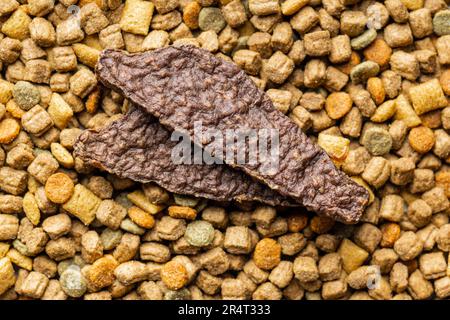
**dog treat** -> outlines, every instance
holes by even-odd
[[[265,163],[259,159],[256,164],[240,164],[235,158],[229,159],[221,154],[213,154],[232,167],[238,167],[251,176],[263,182],[283,195],[291,197],[308,209],[346,223],[357,223],[368,201],[368,192],[338,170],[325,152],[309,140],[297,125],[274,108],[272,102],[254,83],[248,76],[235,65],[218,58],[203,50],[190,46],[161,48],[155,51],[130,55],[116,50],[107,50],[102,53],[97,68],[97,76],[107,86],[119,92],[146,111],[158,118],[161,123],[170,129],[185,133],[207,151],[213,150],[211,141],[197,141],[194,137],[194,121],[202,121],[203,130],[214,129],[224,132],[228,129],[240,128],[261,129],[275,129],[279,133],[279,169],[274,172],[265,168]]]
[[[170,132],[158,123],[156,119],[137,108],[133,108],[128,114],[98,132],[92,131],[86,131],[82,133],[74,147],[75,155],[90,164],[124,178],[128,178],[142,183],[155,182],[164,188],[172,192],[191,195],[221,201],[251,201],[255,200],[272,205],[291,205],[295,203],[278,194],[264,185],[253,180],[240,171],[221,165],[191,164],[193,165],[173,164],[171,157],[171,152],[178,142],[170,140]]]

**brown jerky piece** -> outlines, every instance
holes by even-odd
[[[82,133],[74,147],[74,154],[94,166],[124,178],[128,178],[143,183],[154,182],[171,192],[196,196],[221,201],[257,201],[272,205],[291,206],[294,202],[288,200],[266,186],[252,179],[241,171],[232,169],[225,165],[185,164],[173,164],[171,157],[171,152],[178,142],[172,141],[170,132],[161,125],[156,119],[139,109],[135,108],[121,118],[113,122],[99,131],[87,130]]]
[[[107,50],[102,53],[97,68],[97,75],[105,85],[119,92],[149,113],[155,116],[168,129],[186,133],[194,142],[194,121],[202,121],[203,130],[214,129],[224,132],[228,129],[240,128],[261,129],[267,128],[279,130],[279,170],[275,174],[266,172],[263,161],[254,165],[239,164],[233,159],[223,159],[227,164],[241,169],[248,174],[263,182],[281,194],[294,199],[311,211],[326,215],[344,223],[356,223],[361,216],[368,201],[368,192],[336,168],[326,153],[309,139],[294,122],[275,109],[267,95],[257,87],[249,77],[235,65],[218,58],[206,51],[192,46],[171,47],[132,55],[116,50]],[[204,149],[208,149],[209,141],[199,141]]]

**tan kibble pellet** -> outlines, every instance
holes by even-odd
[[[344,239],[341,244],[338,250],[338,254],[339,254],[342,260],[343,267],[346,272],[349,273],[355,270],[363,264],[368,257],[368,252],[358,246],[348,239]]]
[[[148,229],[150,229],[154,227],[155,221],[152,215],[137,207],[133,206],[128,209],[128,215],[132,221],[141,227]]]
[[[414,109],[418,115],[437,109],[442,108],[447,106],[447,100],[444,95],[443,91],[438,79],[434,79],[429,81],[413,87],[409,91],[409,93]]]
[[[46,195],[50,201],[60,204],[65,203],[72,195],[74,191],[74,183],[70,177],[63,173],[55,173],[48,178],[45,185],[45,189]]]
[[[134,204],[138,207],[147,212],[151,214],[155,214],[163,210],[165,206],[160,204],[154,204],[149,201],[149,200],[142,191],[138,190],[132,192],[127,195],[127,198]]]
[[[401,94],[397,97],[396,102],[396,108],[395,119],[397,120],[401,120],[409,127],[414,127],[420,124],[421,124],[421,120],[417,113],[416,113],[411,105],[405,95]]]
[[[120,26],[123,31],[139,35],[147,35],[149,31],[150,24],[152,19],[154,8],[154,3],[140,0],[127,0],[124,7],[120,21]]]
[[[80,219],[84,224],[88,225],[95,219],[96,211],[102,200],[96,196],[89,190],[81,184],[77,184],[74,188],[74,192],[67,202],[63,206],[63,208],[72,214]]]
[[[432,149],[434,145],[435,141],[435,137],[434,132],[430,129],[424,126],[420,126],[412,129],[411,130],[408,137],[408,141],[412,148],[416,151],[422,154],[426,153]]]
[[[23,200],[23,210],[26,216],[34,225],[38,225],[40,221],[40,211],[35,198],[33,194],[29,192],[27,192],[24,197]]]
[[[163,266],[161,270],[161,279],[168,288],[172,290],[178,290],[182,288],[187,284],[188,280],[188,274],[186,269],[184,265],[178,262],[174,261],[170,261]]]
[[[265,238],[258,242],[255,248],[253,256],[254,261],[256,265],[260,268],[264,270],[270,270],[277,266],[280,262],[281,256],[281,246],[274,240],[269,238]]]
[[[17,9],[14,13],[10,16],[8,20],[6,20],[2,26],[1,31],[3,33],[9,37],[20,40],[23,40],[29,37],[29,26],[32,20],[22,8]]]

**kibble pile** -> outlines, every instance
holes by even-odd
[[[450,218],[450,161],[450,11],[445,0],[202,0],[0,0],[0,299],[406,299],[444,299],[450,297]],[[121,117],[130,106],[123,97],[100,86],[93,71],[101,49],[114,48],[135,52],[154,49],[173,44],[193,44],[235,62],[269,95],[277,109],[286,114],[328,153],[338,167],[370,191],[370,203],[359,225],[342,225],[299,208],[280,209],[254,204],[224,204],[172,194],[153,184],[143,185],[91,168],[72,155],[73,145],[83,129],[98,129]]]

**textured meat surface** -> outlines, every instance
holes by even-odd
[[[177,142],[170,139],[171,134],[156,119],[135,107],[124,116],[98,131],[86,130],[79,137],[74,147],[74,153],[84,161],[94,166],[124,178],[128,178],[143,183],[154,182],[171,192],[196,196],[221,201],[257,201],[271,205],[280,205],[284,206],[293,205],[293,201],[288,200],[266,186],[252,179],[242,172],[223,165],[202,165],[174,164],[171,160],[171,153]]]
[[[236,163],[233,159],[224,159],[227,164],[241,169],[283,195],[293,198],[308,209],[346,223],[354,223],[358,221],[368,200],[368,192],[336,168],[325,152],[308,138],[295,123],[276,109],[266,94],[259,89],[246,74],[235,65],[218,58],[206,51],[192,46],[162,48],[155,51],[129,55],[125,52],[114,50],[107,50],[102,53],[97,68],[97,75],[105,85],[121,93],[149,113],[158,118],[160,122],[169,129],[184,132],[194,139],[194,121],[202,121],[203,130],[217,129],[223,132],[228,129],[242,128],[263,129],[278,129],[280,140],[279,150],[280,154],[278,172],[269,174],[262,170],[262,162],[252,165]],[[201,141],[203,148],[208,147],[208,141]]]

